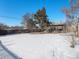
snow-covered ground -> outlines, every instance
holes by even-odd
[[[71,48],[70,46],[70,42],[68,42],[68,38],[64,35],[56,34],[16,34],[18,35],[14,35],[4,36],[0,37],[0,39],[5,46],[11,51],[23,59],[79,59],[79,47],[77,44],[75,48]]]

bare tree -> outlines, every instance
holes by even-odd
[[[1,23],[0,24],[0,29],[5,30],[9,28],[9,26],[5,24]]]
[[[71,26],[74,23],[75,26],[76,27],[76,30],[75,33],[77,32],[78,33],[78,19],[76,18],[76,16],[78,12],[78,8],[79,8],[79,0],[69,0],[70,8],[63,8],[63,12],[66,14],[66,23],[67,23],[66,25],[68,27],[69,25]],[[75,21],[76,23],[74,23]],[[76,14],[76,15],[75,14]],[[75,20],[76,19],[76,20]],[[68,26],[67,25],[68,25]],[[78,35],[78,34],[77,35]]]
[[[28,13],[24,15],[23,18],[24,18],[23,21],[24,27],[30,30],[34,28],[35,26],[35,24],[32,17],[32,14]]]

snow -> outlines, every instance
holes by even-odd
[[[20,59],[20,58],[7,49],[0,41],[0,59]]]
[[[5,46],[11,51],[23,59],[79,59],[79,47],[77,44],[75,48],[71,48],[70,45],[71,45],[70,42],[68,42],[67,38],[68,40],[67,36],[58,34],[30,34],[26,33],[28,34],[23,34],[11,35],[3,37],[0,37],[0,39]]]

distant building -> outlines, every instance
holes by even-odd
[[[52,24],[54,25],[50,25],[50,29],[51,28],[53,32],[65,32],[66,31],[66,27],[65,24]]]

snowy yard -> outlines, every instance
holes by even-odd
[[[0,39],[5,46],[11,51],[23,59],[79,59],[79,47],[77,44],[75,48],[71,48],[70,46],[70,42],[68,42],[68,38],[64,35],[56,34],[16,34],[18,35],[13,35],[2,37],[4,36],[0,37]]]

